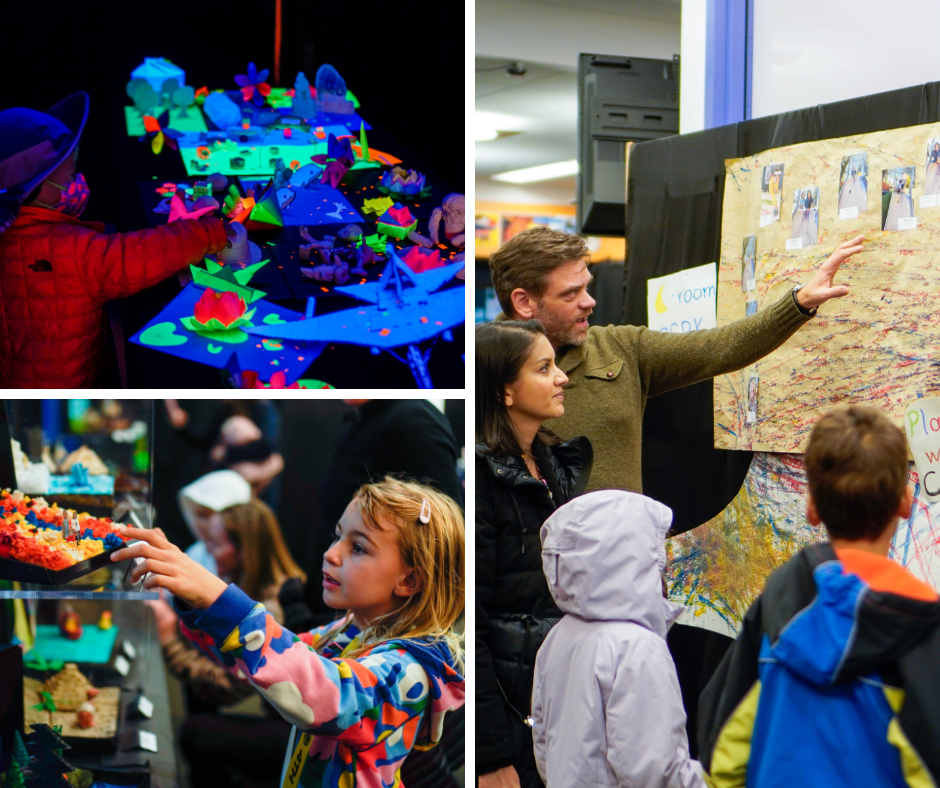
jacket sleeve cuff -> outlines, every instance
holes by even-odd
[[[175,604],[181,620],[188,628],[202,631],[211,637],[220,645],[238,625],[250,614],[257,604],[234,584],[229,584],[225,592],[205,611],[190,608],[188,612],[180,610],[179,606]]]
[[[205,217],[205,221],[209,223],[211,230],[211,245],[209,253],[215,253],[224,248],[227,241],[227,237],[225,231],[225,223],[221,220],[215,217]]]
[[[804,313],[796,300],[794,292],[791,290],[768,308],[766,316],[770,324],[791,334],[804,324],[810,320],[815,313],[811,314]],[[764,317],[762,309],[757,315]]]
[[[801,306],[797,298],[797,292],[802,287],[794,287],[791,292],[794,303],[802,315],[808,318],[814,317],[817,313],[819,307],[815,307],[811,309],[807,309]]]
[[[478,757],[476,760],[476,769],[478,775],[488,774],[502,768],[515,765],[515,754],[510,745],[506,754],[501,757],[494,757],[482,760]]]

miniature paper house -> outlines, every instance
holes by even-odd
[[[304,72],[299,72],[295,81],[295,92],[291,109],[291,114],[296,117],[303,118],[313,118],[316,114],[316,106],[310,92],[310,86]]]
[[[153,89],[159,94],[165,80],[172,78],[177,80],[178,85],[185,85],[185,72],[166,58],[145,58],[144,63],[136,68],[131,74],[132,78],[141,78],[146,79]]]

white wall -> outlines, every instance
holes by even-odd
[[[685,133],[699,131],[705,129],[705,85],[706,63],[707,15],[708,0],[682,0],[681,15],[680,128],[680,133]]]
[[[829,0],[755,0],[752,116],[758,117],[940,80],[940,51],[935,32],[940,4],[935,0],[897,0],[893,2],[862,0],[846,3]]]
[[[621,2],[621,7],[631,11],[635,5],[638,16],[567,7],[543,2],[532,3],[521,0],[476,0],[475,51],[477,55],[543,63],[571,67],[577,65],[579,52],[668,59],[679,52],[680,43],[677,25],[671,21],[642,17],[644,3]],[[647,13],[655,13],[655,3],[645,3],[654,9]]]

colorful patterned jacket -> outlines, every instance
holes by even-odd
[[[298,636],[281,627],[260,603],[254,602],[232,584],[207,611],[183,609],[184,605],[175,600],[183,632],[203,651],[231,669],[241,671],[291,724],[310,735],[294,737],[306,754],[288,751],[288,778],[303,788],[401,788],[399,768],[411,749],[428,749],[439,742],[445,714],[460,707],[464,701],[464,678],[456,671],[453,657],[445,645],[425,639],[407,639],[382,643],[357,658],[343,658],[343,652],[359,633],[352,624],[322,647],[328,626]]]
[[[818,544],[805,549],[769,576],[764,591],[745,616],[742,631],[701,695],[698,714],[699,756],[711,788],[788,788],[811,785],[829,788],[929,788],[940,785],[940,606],[936,591],[889,558],[853,549],[834,550],[829,544]]]

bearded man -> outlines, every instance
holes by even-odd
[[[493,286],[503,311],[496,320],[540,320],[555,350],[557,364],[566,374],[564,417],[546,422],[548,427],[565,439],[585,434],[594,446],[594,466],[587,490],[614,488],[641,493],[641,430],[646,398],[749,366],[781,345],[815,314],[821,303],[847,294],[850,288],[832,284],[841,263],[862,250],[863,235],[841,244],[803,286],[798,285],[774,303],[752,315],[722,327],[682,334],[655,332],[643,326],[618,325],[590,326],[588,320],[596,302],[587,291],[590,282],[589,251],[582,237],[536,226],[514,237],[489,258]]]

